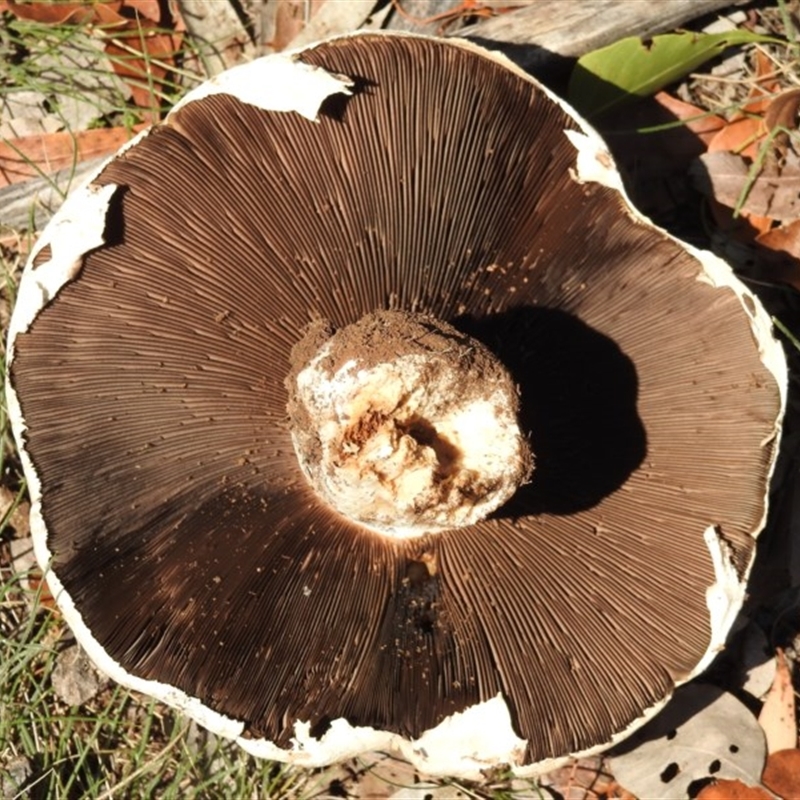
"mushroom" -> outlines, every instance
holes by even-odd
[[[721,647],[740,605],[764,513],[784,403],[785,363],[762,306],[717,258],[680,243],[635,213],[600,138],[554,95],[502,57],[462,41],[370,34],[341,38],[234,69],[189,95],[168,117],[108,162],[90,183],[70,197],[42,236],[24,273],[9,335],[8,403],[31,494],[35,548],[65,617],[88,654],[115,680],[168,702],[256,755],[318,766],[374,748],[395,748],[428,774],[475,775],[488,766],[508,763],[522,775],[546,769],[567,755],[593,752],[623,737],[662,707],[676,686],[702,671]]]

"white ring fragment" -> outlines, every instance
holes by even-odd
[[[746,580],[741,579],[734,564],[731,548],[717,527],[712,525],[704,531],[704,540],[710,553],[715,575],[715,582],[706,589],[706,600],[710,616],[711,640],[705,656],[692,672],[696,675],[703,671],[724,647],[733,624],[744,602],[746,594]]]

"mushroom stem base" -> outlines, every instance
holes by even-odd
[[[363,526],[388,536],[407,538],[474,524],[504,503],[531,474],[533,457],[517,422],[519,400],[516,386],[505,368],[483,345],[449,325],[424,315],[382,310],[334,333],[323,323],[314,324],[293,351],[294,369],[288,380],[292,436],[300,467],[314,489],[331,508]]]

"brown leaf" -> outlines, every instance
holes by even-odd
[[[147,122],[155,122],[160,118],[161,96],[164,86],[163,82],[181,49],[185,24],[181,16],[170,18],[165,0],[159,0],[160,18],[158,25],[149,18],[130,21],[125,31],[116,31],[106,40],[105,51],[111,61],[114,70],[130,87],[134,103],[145,112],[144,117]],[[169,29],[161,29],[167,22]]]
[[[302,0],[284,0],[284,2],[268,4],[267,11],[272,11],[272,18],[266,21],[266,45],[273,50],[280,51],[287,47],[303,29],[308,21],[314,16],[326,0],[311,0],[310,4]]]
[[[773,228],[767,232],[758,236],[756,240],[758,244],[771,250],[784,253],[800,260],[800,220],[796,220],[788,225]],[[796,288],[800,289],[800,263],[798,263],[798,279]]]
[[[763,118],[749,116],[743,116],[730,122],[713,136],[708,143],[708,153],[724,151],[745,155],[751,158],[756,156],[759,143],[766,131]]]
[[[743,118],[749,115],[762,115],[768,107],[773,96],[780,91],[780,81],[773,61],[764,51],[756,49],[755,54],[755,80],[752,84],[748,96],[748,101],[736,112],[731,116],[731,121]]]
[[[800,107],[800,89],[792,89],[779,95],[772,100],[765,112],[765,124],[770,131],[779,126],[789,129],[794,129],[796,126],[796,118],[798,110]]]
[[[144,118],[151,122],[159,119],[164,80],[182,46],[185,24],[179,12],[179,6],[172,0],[84,0],[80,2],[44,2],[22,3],[8,0],[7,9],[20,18],[50,24],[73,24],[91,27],[106,40],[105,48],[115,72],[130,86],[134,103],[145,111]]]
[[[106,25],[126,22],[125,18],[119,13],[122,5],[122,0],[96,0],[96,2],[54,2],[13,2],[9,0],[6,8],[17,17],[25,20],[54,25],[76,24],[77,25],[102,24]]]
[[[781,169],[763,170],[755,179],[751,180],[751,167],[741,156],[727,152],[714,152],[699,156],[699,166],[693,166],[691,172],[700,190],[730,208],[738,208],[745,214],[761,216],[778,221],[789,221],[800,218],[800,163],[789,159]]]
[[[121,127],[89,130],[76,133],[58,132],[27,137],[0,142],[0,186],[4,186],[44,174],[50,174],[60,169],[67,168],[80,161],[112,154],[131,138],[134,132],[144,127],[140,125],[135,127],[133,132]]]
[[[784,284],[800,291],[800,219],[788,225],[774,228],[756,237],[755,242],[763,248],[760,258],[747,271],[748,276],[762,283],[776,285]]]
[[[800,750],[793,748],[773,752],[768,759],[762,777],[763,784],[783,800],[800,800]]]
[[[141,17],[149,20],[156,24],[161,24],[162,12],[160,0],[122,0],[122,5],[126,8],[130,9]]]
[[[654,95],[654,100],[670,112],[676,119],[684,121],[685,127],[694,133],[707,145],[727,123],[725,119],[715,114],[709,114],[706,110],[685,102],[664,91],[660,91]]]
[[[737,780],[719,780],[703,788],[696,797],[697,800],[774,800],[768,791],[762,788],[748,786]]]
[[[767,742],[768,754],[781,750],[795,748],[797,744],[797,727],[795,712],[794,692],[790,670],[782,649],[776,649],[776,674],[771,688],[767,695],[759,717],[759,723],[764,730]]]

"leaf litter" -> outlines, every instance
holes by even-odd
[[[758,718],[758,722],[764,732],[767,744],[767,751],[771,754],[778,751],[795,748],[798,742],[798,733],[793,682],[788,662],[783,651],[779,648],[776,654],[776,671],[773,683],[765,699]]]

